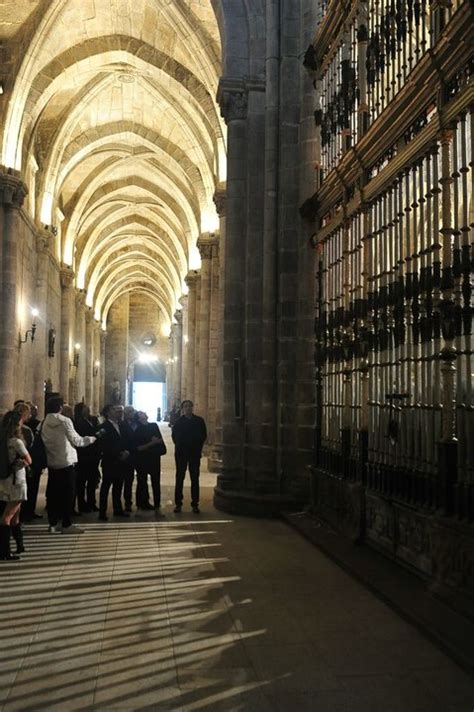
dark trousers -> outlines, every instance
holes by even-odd
[[[79,462],[77,466],[77,494],[78,506],[80,510],[94,507],[96,504],[96,489],[100,479],[100,475],[97,462],[85,462]]]
[[[182,505],[183,499],[183,487],[186,471],[189,467],[191,482],[191,506],[198,505],[200,492],[199,487],[200,461],[201,454],[181,452],[175,453],[176,472],[175,495],[175,505]]]
[[[137,466],[137,484],[136,499],[137,507],[142,508],[149,504],[148,475],[150,475],[152,487],[154,508],[160,507],[161,495],[160,476],[161,478],[161,467],[158,459],[158,462],[148,466]]]
[[[135,469],[135,465],[124,465],[124,495],[125,505],[131,509],[132,504],[133,494],[132,494]],[[138,499],[137,501],[137,507],[138,505]]]
[[[63,528],[71,526],[71,517],[75,495],[75,488],[76,474],[74,466],[61,469],[48,468],[47,502],[48,518],[50,526],[55,526],[61,519]]]
[[[109,469],[108,467],[103,467],[102,480],[99,497],[99,504],[100,514],[104,516],[107,511],[108,496],[110,488],[112,487],[112,493],[113,509],[114,513],[119,513],[123,511],[122,501],[121,499],[124,480],[124,471],[118,465]]]
[[[24,518],[32,518],[35,512],[36,507],[42,469],[36,468],[33,465],[30,470],[27,480],[27,499],[22,508]]]

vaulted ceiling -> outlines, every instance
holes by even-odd
[[[200,266],[196,242],[200,233],[215,229],[218,225],[213,196],[216,185],[226,178],[225,132],[215,99],[220,72],[221,50],[219,34],[210,0],[52,0],[48,2],[17,0],[0,3],[0,32],[15,66],[8,89],[1,163],[21,171],[30,189],[29,207],[34,219],[57,230],[57,257],[75,270],[76,286],[87,291],[87,303],[94,307],[96,318],[105,321],[109,307],[119,295],[132,289],[152,291],[163,314],[170,320],[186,287],[184,278],[188,270]]]

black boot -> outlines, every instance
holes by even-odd
[[[10,549],[10,526],[6,525],[0,525],[0,560],[5,561],[13,561],[21,559],[19,556],[11,554]]]
[[[20,554],[25,552],[24,542],[23,537],[23,533],[22,529],[21,524],[11,525],[11,533],[16,543],[16,554]]]

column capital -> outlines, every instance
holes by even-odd
[[[69,267],[63,267],[60,271],[60,275],[61,285],[63,289],[71,288],[73,284],[74,280],[74,274],[73,270]]]
[[[25,184],[18,175],[15,175],[12,169],[5,169],[0,167],[0,204],[13,208],[21,208],[25,198],[28,193],[28,190]]]
[[[75,298],[77,308],[81,308],[85,307],[86,294],[85,290],[76,289],[76,293]]]
[[[197,242],[197,246],[199,250],[202,260],[207,259],[211,259],[212,255],[213,247],[218,244],[218,236],[214,233],[203,233],[199,238]]]
[[[39,229],[36,236],[36,250],[38,254],[45,254],[52,253],[54,244],[54,235],[48,231],[43,229]]]
[[[222,186],[219,186],[216,190],[213,197],[214,203],[215,203],[217,212],[220,218],[224,217],[226,214],[227,190],[225,184],[222,184]]]
[[[248,98],[247,88],[242,80],[235,80],[222,78],[219,83],[217,95],[217,100],[220,106],[222,116],[227,124],[232,121],[237,120],[244,120],[247,118]]]
[[[177,310],[174,314],[174,319],[176,320],[177,324],[175,325],[180,326],[182,325],[183,315],[181,310]]]
[[[94,321],[94,315],[92,307],[88,306],[86,306],[85,311],[85,316],[86,324],[88,325],[92,325],[93,327]]]
[[[188,273],[185,278],[185,281],[187,285],[190,289],[195,286],[196,282],[200,279],[200,275],[198,271],[197,270],[193,270],[189,272]]]
[[[179,303],[182,305],[183,309],[183,310],[187,308],[188,302],[188,295],[184,295],[184,293],[179,299]]]

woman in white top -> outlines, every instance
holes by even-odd
[[[21,414],[13,410],[5,416],[3,431],[0,437],[0,447],[7,448],[7,456],[9,475],[0,479],[0,499],[6,503],[0,523],[0,560],[18,560],[20,556],[12,555],[10,551],[10,533],[11,529],[18,526],[21,503],[27,499],[26,471],[24,467],[31,465],[31,458],[22,439],[21,420]]]

